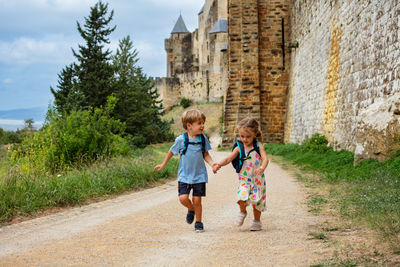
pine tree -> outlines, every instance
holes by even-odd
[[[58,84],[57,86],[58,90],[54,90],[51,86],[50,89],[55,99],[55,106],[60,113],[65,112],[69,113],[74,110],[79,110],[85,108],[85,103],[83,94],[78,90],[77,83],[77,78],[75,72],[76,65],[72,64],[65,67],[58,76]]]
[[[158,142],[170,139],[171,136],[169,124],[161,120],[160,114],[162,107],[157,100],[159,95],[154,87],[154,82],[144,74],[141,67],[137,66],[138,58],[136,49],[134,49],[131,39],[127,36],[119,42],[119,47],[113,59],[113,63],[115,70],[114,94],[119,100],[114,111],[115,117],[126,123],[126,132],[133,136],[132,143],[137,146],[141,146],[150,143]]]
[[[105,105],[108,96],[112,94],[112,81],[114,73],[113,67],[111,63],[111,50],[105,49],[104,45],[110,43],[108,36],[115,30],[115,26],[111,28],[108,25],[111,21],[113,17],[113,10],[108,17],[108,5],[99,1],[91,8],[89,17],[85,19],[85,23],[83,26],[77,21],[77,28],[80,34],[85,41],[85,45],[79,45],[79,51],[72,50],[73,54],[76,58],[77,62],[65,67],[58,76],[59,77],[57,90],[50,88],[55,98],[55,106],[59,112],[69,112],[73,110],[86,109],[90,107],[97,107]]]
[[[113,68],[110,62],[112,52],[108,49],[104,50],[104,45],[110,43],[108,36],[115,30],[116,26],[109,28],[108,25],[112,20],[114,12],[112,11],[107,18],[108,9],[108,5],[99,1],[91,9],[89,17],[85,19],[85,23],[83,27],[77,21],[77,27],[80,34],[85,41],[86,45],[79,45],[79,52],[73,51],[74,56],[77,58],[78,62],[75,69],[76,74],[78,78],[78,91],[82,92],[86,106],[97,107],[105,105],[108,96],[112,94],[112,89],[111,85],[113,76]]]

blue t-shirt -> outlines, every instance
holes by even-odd
[[[185,155],[181,155],[180,158],[178,173],[178,181],[189,184],[204,183],[202,182],[208,183],[208,177],[203,155],[201,142],[201,138],[202,137],[198,136],[193,139],[189,139],[189,142],[198,142],[198,145],[189,144]],[[176,138],[170,150],[174,155],[180,154],[183,148],[184,143],[183,136],[181,135]],[[211,149],[210,143],[205,136],[205,152]]]

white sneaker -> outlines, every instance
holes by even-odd
[[[250,228],[250,231],[260,231],[262,229],[262,225],[261,221],[257,221],[253,220],[253,222]]]
[[[245,218],[246,218],[247,214],[247,212],[245,213],[239,212],[238,216],[237,217],[236,222],[235,222],[237,226],[242,226]]]

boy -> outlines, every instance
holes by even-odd
[[[178,173],[178,192],[180,203],[188,209],[186,221],[190,225],[196,216],[195,229],[196,233],[204,231],[204,227],[202,221],[202,209],[201,198],[206,195],[206,184],[208,181],[207,171],[204,162],[205,160],[215,170],[214,162],[208,152],[211,148],[210,143],[203,133],[206,117],[200,110],[188,110],[183,113],[182,118],[183,129],[187,130],[187,135],[184,134],[177,137],[174,143],[168,152],[162,164],[155,166],[154,170],[159,171],[164,168],[173,155],[180,154],[180,159]],[[193,189],[193,195],[192,200],[189,199],[190,190]],[[184,138],[187,138],[186,143]]]

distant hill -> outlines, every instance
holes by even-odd
[[[28,119],[32,119],[35,121],[43,121],[46,115],[47,109],[47,107],[36,107],[34,108],[21,109],[5,110],[0,110],[0,119],[22,120]]]
[[[14,131],[18,129],[22,129],[24,125],[24,120],[29,119],[33,119],[34,122],[37,122],[33,125],[37,128],[40,128],[45,118],[47,110],[47,107],[36,107],[32,108],[22,109],[4,110],[0,110],[0,128],[3,128],[5,130]]]

